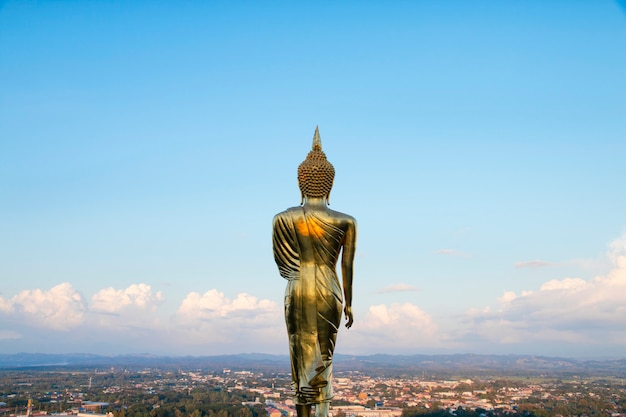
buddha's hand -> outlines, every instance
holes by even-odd
[[[352,326],[353,322],[353,315],[351,306],[345,306],[344,311],[347,321],[345,325],[347,327],[345,328],[350,328]]]

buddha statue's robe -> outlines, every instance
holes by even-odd
[[[281,276],[288,280],[285,295],[285,318],[288,332],[295,402],[299,405],[314,404],[330,401],[333,395],[331,380],[332,376],[332,361],[336,338],[341,319],[343,302],[341,288],[336,272],[336,263],[341,250],[345,233],[327,213],[322,213],[302,207],[293,207],[274,216],[273,235],[273,244],[274,256]],[[344,216],[340,213],[328,211]]]

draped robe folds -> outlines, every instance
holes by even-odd
[[[314,212],[308,211],[303,207],[295,207],[275,215],[273,237],[274,257],[282,277],[288,280],[285,296],[285,317],[289,339],[290,353],[295,401],[299,405],[312,404],[330,401],[333,395],[331,382],[332,374],[332,360],[336,338],[341,319],[343,302],[341,289],[335,269],[337,260],[343,243],[344,231],[322,219]]]

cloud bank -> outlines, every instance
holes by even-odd
[[[588,280],[569,277],[547,281],[534,291],[530,290],[517,294],[508,290],[498,299],[496,309],[487,308],[469,311],[466,318],[466,325],[470,330],[463,337],[498,345],[543,346],[551,346],[550,350],[555,353],[577,347],[582,351],[610,355],[626,351],[626,334],[623,330],[626,326],[626,238],[621,238],[611,244],[608,256],[612,264],[612,268],[608,274]]]
[[[245,293],[240,293],[231,301],[215,288],[201,295],[195,292],[189,293],[182,302],[174,315],[169,317],[160,311],[165,298],[160,291],[155,291],[145,283],[133,284],[124,289],[104,288],[92,296],[90,302],[69,283],[65,282],[46,290],[36,289],[23,291],[8,299],[0,298],[0,321],[4,324],[0,330],[0,353],[10,353],[11,346],[20,346],[12,351],[46,351],[50,349],[60,349],[59,353],[88,349],[90,353],[119,353],[148,352],[168,354],[203,354],[248,351],[256,351],[254,340],[262,340],[269,336],[273,342],[265,345],[272,347],[281,336],[281,310],[274,301],[260,299]]]
[[[188,293],[172,312],[165,313],[165,295],[144,283],[133,284],[125,288],[103,288],[88,299],[69,283],[65,282],[48,289],[28,289],[8,298],[0,298],[0,353],[14,353],[20,351],[37,351],[57,353],[82,351],[107,354],[145,352],[160,354],[194,355],[251,352],[286,353],[287,340],[281,304],[241,292],[231,299],[217,289]],[[626,237],[613,241],[607,254],[612,268],[606,273],[587,280],[575,276],[548,280],[536,288],[519,292],[506,291],[490,305],[480,306],[464,313],[451,310],[446,317],[436,317],[414,303],[375,304],[355,313],[355,323],[351,330],[339,333],[338,348],[342,353],[434,353],[438,352],[517,353],[556,355],[622,356],[626,348],[626,254]],[[415,287],[405,284],[394,284],[377,292],[417,291]]]

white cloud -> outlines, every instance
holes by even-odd
[[[0,297],[0,312],[5,313],[11,313],[13,310],[13,303],[9,300],[5,300],[4,298]]]
[[[123,290],[117,290],[111,287],[99,291],[92,297],[90,308],[92,311],[99,312],[114,313],[129,307],[135,307],[141,309],[148,309],[154,311],[159,304],[161,304],[164,298],[160,291],[153,293],[151,287],[143,283],[132,285]]]
[[[370,307],[364,326],[367,329],[379,331],[384,328],[389,328],[389,326],[408,328],[422,332],[432,334],[436,329],[432,321],[431,317],[417,306],[410,303],[392,304],[388,306],[384,304],[376,305]]]
[[[203,320],[246,316],[250,319],[264,313],[275,313],[277,309],[276,303],[269,300],[259,300],[255,297],[246,293],[239,293],[235,299],[231,301],[225,297],[223,293],[215,289],[211,289],[202,295],[196,292],[189,293],[182,303],[178,310],[177,315],[178,319],[183,323],[190,323]]]
[[[525,291],[518,295],[507,290],[498,301],[498,308],[480,313],[474,310],[468,316],[472,335],[480,337],[492,343],[517,343],[530,344],[553,343],[567,344],[621,346],[626,349],[626,343],[623,330],[626,326],[626,242],[623,238],[611,243],[609,255],[613,265],[611,270],[608,274],[587,280],[575,278],[554,279],[546,282],[535,291]]]
[[[351,353],[368,353],[387,352],[391,353],[414,352],[424,348],[431,348],[439,345],[441,337],[438,333],[438,328],[431,316],[412,303],[394,303],[389,305],[383,304],[371,306],[367,314],[363,319],[355,318],[355,323],[352,329],[340,333],[340,347],[346,345]]]
[[[131,285],[124,289],[117,289],[110,287],[101,290],[92,296],[89,308],[91,320],[90,324],[102,330],[106,329],[106,331],[112,338],[126,340],[149,339],[154,338],[162,332],[168,332],[164,324],[166,320],[159,313],[159,308],[164,301],[164,297],[160,291],[154,292],[150,285],[143,283]]]
[[[436,251],[436,253],[453,257],[468,257],[469,255],[465,252],[453,249],[445,248],[447,249],[440,249]]]
[[[575,291],[577,289],[583,289],[588,283],[582,279],[578,278],[566,278],[562,280],[552,280],[545,283],[541,285],[540,290],[541,291],[569,290]]]
[[[377,290],[376,293],[381,293],[402,292],[408,292],[419,291],[419,288],[416,287],[408,284],[402,283],[398,283],[400,284],[396,284],[390,285],[381,289]]]
[[[69,283],[62,283],[48,290],[35,289],[31,290],[24,290],[8,300],[0,299],[0,312],[10,317],[14,321],[22,321],[27,325],[58,330],[69,330],[81,324],[85,318],[86,308],[82,295],[75,290]]]
[[[500,304],[511,302],[513,300],[517,298],[517,296],[514,292],[510,291],[505,291],[505,292],[498,300]]]
[[[185,338],[185,342],[190,346],[203,346],[206,352],[215,349],[238,352],[247,351],[268,351],[286,343],[286,331],[282,317],[282,310],[273,300],[261,299],[246,293],[240,293],[232,301],[217,289],[212,289],[202,294],[195,292],[189,293],[179,307],[175,317],[173,330],[177,338]]]
[[[525,268],[537,268],[548,267],[558,265],[555,263],[543,260],[529,260],[531,261],[515,262],[514,267],[518,269]]]

